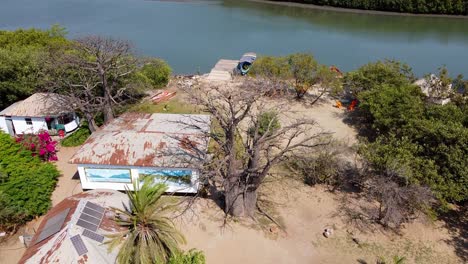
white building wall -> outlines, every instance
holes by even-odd
[[[0,116],[0,130],[8,134],[9,132],[7,127],[6,120],[4,116]]]
[[[41,130],[47,130],[47,124],[45,120],[45,118],[40,118],[34,117],[36,118],[31,118],[32,122],[32,125],[28,125],[25,119],[25,117],[12,117],[13,125],[15,129],[16,134],[20,134],[37,133]]]
[[[131,172],[131,176],[132,182],[139,180],[139,172],[138,172],[141,167],[128,167],[112,166],[98,165],[78,164],[78,170],[83,190],[84,189],[110,189],[123,191],[127,188],[133,191],[133,183],[106,182],[95,182],[89,181],[84,168],[120,169],[129,169]],[[187,187],[182,188],[179,186],[168,184],[168,188],[167,192],[192,193],[197,193],[199,188],[198,172],[192,170],[192,186],[187,188]],[[162,168],[156,167],[152,168],[148,167],[144,167],[147,169],[182,170],[191,170],[186,168]]]

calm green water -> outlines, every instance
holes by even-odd
[[[433,72],[441,65],[447,65],[452,74],[462,73],[468,77],[468,19],[436,18],[358,14],[288,7],[242,1],[191,1],[185,2],[126,0],[3,0],[0,6],[0,29],[15,29],[21,27],[35,27],[46,28],[55,23],[59,23],[68,29],[70,37],[77,37],[88,34],[102,34],[131,40],[140,55],[157,56],[166,59],[177,73],[207,72],[221,58],[238,59],[244,52],[252,51],[262,54],[282,55],[294,52],[311,52],[323,63],[336,65],[343,70],[351,70],[367,62],[387,58],[392,58],[404,61],[411,65],[417,74]]]

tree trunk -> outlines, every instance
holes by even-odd
[[[95,122],[93,115],[89,113],[85,113],[85,117],[88,123],[89,131],[90,129],[91,133],[95,132],[97,129],[98,128]]]
[[[244,193],[244,187],[237,184],[232,187],[225,190],[225,211],[226,213],[236,217],[253,217],[256,209],[257,197],[257,190],[246,190]]]
[[[114,116],[111,103],[110,104],[110,98],[105,101],[109,100],[109,102],[107,102],[105,103],[103,111],[104,115],[104,123],[106,123],[106,124],[114,119]]]
[[[112,103],[112,97],[111,92],[107,78],[107,74],[102,65],[100,64],[98,67],[100,76],[101,78],[103,89],[105,101],[104,102],[104,107],[103,111],[104,117],[104,123],[106,124],[110,121],[114,119],[114,116],[112,108],[113,104]]]

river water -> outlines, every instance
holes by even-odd
[[[35,27],[47,28],[56,23],[66,27],[70,37],[74,38],[88,34],[101,34],[130,40],[140,55],[161,57],[169,62],[176,73],[188,73],[207,72],[221,58],[238,59],[244,52],[253,51],[259,54],[280,55],[296,52],[311,52],[323,64],[336,65],[347,72],[371,61],[388,58],[400,60],[410,64],[418,75],[436,71],[442,65],[446,65],[453,75],[461,73],[468,77],[468,19],[377,15],[318,10],[306,8],[290,7],[236,0],[226,1],[159,1],[125,0],[3,0],[0,6],[0,29],[10,29]]]

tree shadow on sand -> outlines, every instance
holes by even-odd
[[[451,245],[455,248],[455,252],[459,258],[464,262],[462,263],[468,263],[468,204],[466,203],[457,210],[453,210],[447,213],[440,216],[440,219],[444,221],[445,225],[452,237],[452,239],[444,241]]]

